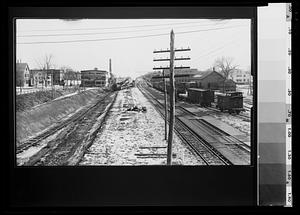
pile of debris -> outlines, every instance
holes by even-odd
[[[134,105],[134,106],[128,108],[127,111],[131,111],[142,112],[146,112],[147,110],[145,106],[140,107],[142,106],[138,106]]]

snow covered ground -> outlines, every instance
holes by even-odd
[[[166,164],[167,143],[164,139],[164,121],[152,105],[137,88],[131,88],[120,91],[112,108],[107,118],[104,126],[101,132],[97,136],[93,144],[87,151],[79,165],[162,165]],[[173,154],[172,165],[204,165],[203,161],[193,154],[181,140],[175,134],[173,145]],[[128,108],[135,105],[139,107],[144,106],[147,108],[147,112],[127,111]]]
[[[249,85],[237,85],[237,91],[242,92],[243,94],[244,100],[244,104],[247,103],[252,105],[253,94],[252,96],[250,93]]]
[[[250,136],[251,124],[249,121],[245,121],[241,119],[229,114],[230,113],[224,113],[221,115],[213,114],[213,113],[209,115],[211,115],[225,123],[226,123],[237,129],[248,136]]]

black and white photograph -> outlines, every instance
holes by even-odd
[[[151,166],[155,165],[210,166],[251,165],[251,141],[252,137],[251,130],[252,121],[251,112],[253,104],[253,80],[251,64],[252,53],[251,19],[87,19],[34,19],[16,18],[15,23],[15,52],[16,60],[14,69],[15,93],[15,166]]]

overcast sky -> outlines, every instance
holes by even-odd
[[[117,19],[114,20],[102,19],[61,20],[57,19],[18,19],[16,23],[17,35],[16,57],[22,61],[27,63],[31,69],[38,67],[37,61],[42,61],[45,55],[49,54],[53,55],[53,62],[57,68],[64,66],[68,66],[78,71],[86,69],[92,69],[96,67],[103,70],[108,70],[109,58],[112,58],[112,65],[113,73],[119,76],[130,76],[134,78],[152,70],[153,66],[167,66],[167,62],[153,62],[153,58],[168,57],[168,54],[153,54],[154,49],[165,49],[170,47],[170,32],[173,28],[175,35],[175,48],[190,47],[192,51],[186,52],[177,52],[175,57],[187,56],[191,57],[191,61],[176,61],[174,66],[188,66],[201,70],[205,70],[212,66],[216,58],[224,56],[233,58],[233,62],[241,68],[246,70],[250,68],[250,19],[223,20],[191,19]]]

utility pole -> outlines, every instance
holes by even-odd
[[[166,84],[165,78],[167,78],[166,74],[164,72],[165,69],[169,69],[170,73],[169,75],[170,81],[170,114],[169,121],[170,119],[168,136],[167,155],[167,165],[171,165],[172,155],[172,147],[174,130],[175,116],[175,81],[174,77],[176,77],[174,74],[174,69],[189,69],[190,67],[185,66],[175,67],[174,64],[174,60],[190,60],[190,58],[188,57],[182,58],[175,58],[175,52],[180,51],[189,51],[192,49],[188,48],[174,49],[174,40],[175,36],[173,30],[172,30],[170,34],[170,50],[160,50],[152,52],[154,53],[159,53],[170,52],[170,59],[163,59],[165,58],[158,59],[154,59],[154,61],[169,61],[171,66],[167,67],[154,67],[153,70],[163,70],[163,75],[164,76],[160,77],[164,79],[165,109],[165,139],[167,135],[167,124],[168,114],[167,109],[168,109],[167,105]]]
[[[109,77],[110,75],[109,82],[109,86],[113,85],[112,84],[112,70],[111,59],[109,59]]]
[[[172,151],[173,135],[174,131],[175,113],[175,94],[174,92],[175,88],[174,77],[174,54],[175,56],[174,49],[174,33],[172,29],[170,36],[170,103],[171,107],[170,108],[170,118],[169,133],[168,137],[167,156],[167,165],[171,165],[172,155]]]
[[[166,121],[168,121],[167,117],[168,119],[168,115],[167,100],[166,85],[166,80],[167,79],[163,78],[164,82],[164,97],[165,113],[165,140],[167,140],[167,126],[168,122]],[[163,77],[165,76],[164,69],[163,71]]]
[[[54,76],[53,72],[55,71],[51,70],[51,75],[52,75],[51,79],[52,85],[52,98],[54,98],[54,90],[55,92],[54,83],[54,79],[53,81]]]

